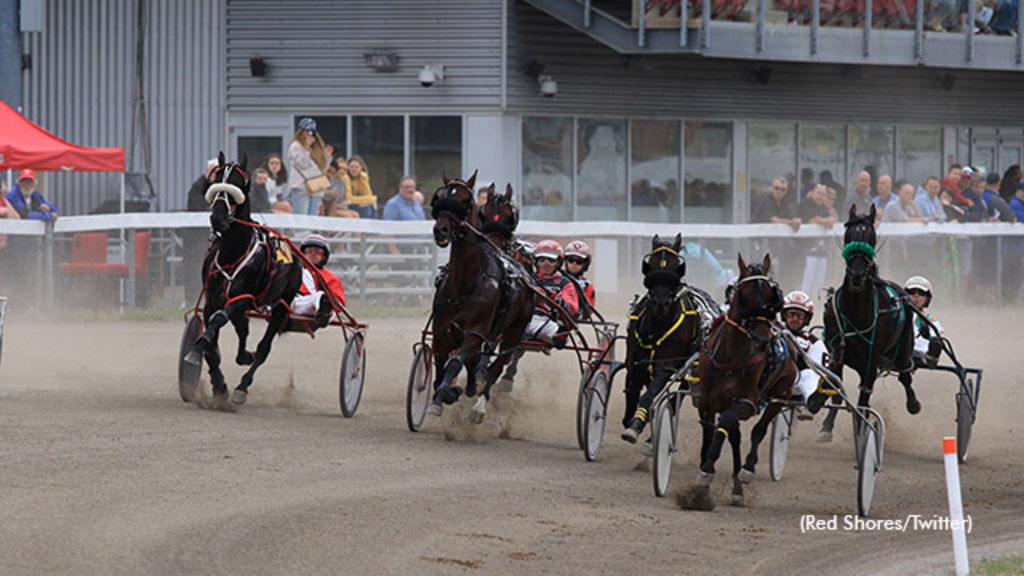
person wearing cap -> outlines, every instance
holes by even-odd
[[[288,157],[291,168],[289,175],[289,193],[288,200],[292,207],[294,215],[318,215],[324,190],[311,191],[306,184],[325,176],[326,169],[333,155],[333,146],[325,146],[323,139],[317,132],[317,123],[311,118],[306,117],[301,119],[288,149]]]
[[[303,316],[314,316],[317,329],[326,326],[334,316],[332,298],[344,306],[346,302],[344,288],[339,278],[325,267],[330,255],[330,249],[327,240],[319,234],[310,234],[301,242],[300,249],[303,254],[318,271],[323,283],[319,285],[313,271],[303,265],[303,277],[299,292],[293,300],[291,306],[293,314]]]
[[[914,357],[918,364],[933,368],[937,363],[942,348],[941,339],[944,335],[944,331],[940,322],[931,313],[925,313],[926,322],[919,316],[915,315],[914,322]],[[923,276],[913,276],[905,282],[904,287],[909,299],[914,306],[923,313],[931,303],[933,291],[931,282]]]
[[[974,170],[970,167],[965,167],[962,172],[961,177],[961,184],[960,188],[962,196],[967,203],[960,203],[965,209],[965,220],[968,222],[982,222],[989,219],[989,208],[984,202],[982,196],[985,180],[976,174]]]
[[[5,196],[6,200],[22,219],[37,220],[49,222],[57,222],[58,213],[54,205],[47,200],[43,196],[36,188],[37,182],[35,172],[30,169],[24,169],[19,172],[18,182]]]
[[[580,309],[578,293],[573,283],[558,271],[563,257],[563,252],[559,243],[550,239],[545,239],[537,244],[534,251],[537,273],[535,277],[536,285],[547,294],[550,299],[571,317],[575,317]],[[561,329],[562,316],[547,299],[538,298],[533,317],[525,332],[525,338],[551,343],[558,347],[564,346],[565,339],[555,337]]]
[[[826,349],[823,342],[807,330],[813,317],[814,311],[814,302],[807,294],[801,291],[794,291],[785,296],[781,316],[785,326],[793,336],[794,341],[811,359],[820,364],[824,364],[826,353]],[[800,395],[806,401],[817,389],[819,378],[818,374],[809,366],[803,358],[799,357],[797,362],[799,370],[794,386],[794,393]]]
[[[591,312],[595,305],[596,296],[594,287],[584,275],[590,267],[592,259],[591,249],[587,243],[581,240],[573,240],[567,244],[564,250],[564,265],[562,269],[568,278],[575,283],[577,289],[585,297],[585,302],[581,301],[580,311],[577,319],[590,320]]]

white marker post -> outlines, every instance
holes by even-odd
[[[966,540],[957,456],[956,437],[944,437],[943,442],[947,491],[949,505],[950,523],[953,545],[956,572],[957,576],[963,576],[969,574],[968,550]]]

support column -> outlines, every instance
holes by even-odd
[[[22,112],[22,71],[21,66],[22,48],[20,27],[19,0],[0,0],[0,76],[3,80],[0,84],[0,99],[16,110]]]

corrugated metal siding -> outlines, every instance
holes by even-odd
[[[526,4],[514,1],[511,5],[509,40],[509,109],[517,112],[637,116],[660,115],[670,116],[903,123],[950,124],[1024,124],[1024,108],[1007,106],[1024,88],[1024,75],[1012,72],[955,71],[955,90],[945,91],[939,85],[939,70],[901,67],[864,67],[857,71],[841,65],[773,63],[704,59],[692,56],[625,57]],[[544,73],[552,75],[560,87],[557,97],[545,100],[539,93],[537,84],[523,73],[528,62],[535,59],[546,65]],[[763,64],[773,69],[768,86],[755,83],[752,71]]]
[[[501,0],[411,0],[382,2],[378,0],[294,0],[284,4],[277,0],[227,0],[227,109],[232,113],[279,111],[283,108],[299,113],[418,112],[463,112],[495,110],[500,106]],[[363,53],[384,48],[399,55],[398,71],[378,74],[365,65]],[[418,72],[427,64],[443,64],[446,68],[444,83],[428,89],[418,85]],[[249,58],[262,57],[269,67],[266,77],[255,78],[250,75]]]
[[[25,116],[69,142],[89,146],[122,146],[130,150],[137,14],[136,0],[47,0],[44,32],[26,35],[25,50],[33,59],[24,87]],[[160,209],[173,210],[183,207],[188,185],[202,169],[203,160],[222,146],[223,134],[220,53],[219,0],[146,0],[149,11],[144,79],[149,115],[154,184],[158,192]],[[119,182],[118,174],[97,173],[51,174],[45,176],[46,191],[64,215],[87,213],[105,200],[117,197]],[[127,160],[129,171],[143,171],[141,145],[137,145],[135,157]]]

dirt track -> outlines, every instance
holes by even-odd
[[[418,435],[405,430],[404,399],[412,342],[424,320],[371,320],[367,390],[355,419],[341,419],[337,397],[341,332],[323,333],[314,341],[295,334],[280,340],[268,365],[259,373],[247,405],[237,414],[210,411],[180,402],[175,379],[181,323],[33,323],[14,317],[8,324],[0,382],[0,570],[4,574],[281,574],[584,573],[588,574],[821,573],[941,573],[953,566],[949,532],[838,531],[800,534],[800,515],[832,516],[856,513],[855,473],[847,418],[841,417],[833,445],[814,444],[817,423],[799,422],[784,481],[768,480],[766,447],[746,508],[730,507],[724,497],[713,512],[680,511],[672,499],[655,499],[642,456],[618,440],[621,394],[616,394],[601,459],[588,465],[574,444],[573,412],[578,373],[570,353],[526,358],[517,388],[479,428],[461,424],[456,409]],[[987,370],[969,463],[962,468],[966,512],[974,521],[969,540],[973,559],[1024,550],[1024,441],[1014,325],[1024,320],[1024,311],[970,309],[940,314],[963,360]],[[924,413],[912,418],[902,410],[903,392],[894,378],[878,384],[875,400],[889,424],[889,441],[875,499],[874,518],[947,515],[940,437],[954,433],[954,380],[948,375],[921,375],[917,380]],[[673,473],[673,491],[694,479],[698,432],[695,412],[687,410],[681,431],[683,446]],[[723,497],[729,481],[721,472],[713,490]],[[229,366],[229,378],[236,382],[240,369]],[[724,457],[718,471],[730,470]]]

